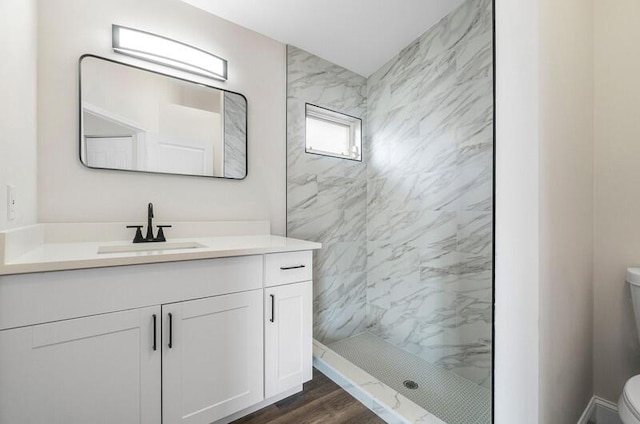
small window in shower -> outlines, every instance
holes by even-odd
[[[324,108],[309,104],[306,104],[306,134],[305,151],[309,153],[360,161],[362,160],[361,147],[361,132],[362,123],[361,119],[353,117]]]

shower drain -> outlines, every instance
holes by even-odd
[[[407,388],[411,390],[414,390],[418,388],[419,387],[418,385],[415,381],[409,380],[405,380],[403,383],[403,385]]]

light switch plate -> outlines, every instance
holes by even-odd
[[[15,186],[7,185],[7,220],[14,220],[16,216],[16,190]]]

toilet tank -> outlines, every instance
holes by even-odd
[[[635,318],[636,328],[640,339],[640,267],[632,267],[627,269],[626,281],[630,284],[630,288]]]

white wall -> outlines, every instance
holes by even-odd
[[[593,0],[540,0],[540,101],[539,105],[540,131],[540,205],[540,301],[540,422],[546,424],[576,423],[593,394],[593,354],[592,345],[593,321]]]
[[[496,0],[495,16],[496,22],[496,170],[496,219],[495,240],[496,246],[495,279],[495,417],[495,424],[538,424],[539,355],[538,350],[539,282],[539,225],[538,192],[539,188],[538,143],[539,50],[538,0]]]
[[[559,4],[550,0],[496,0],[497,37],[496,202],[496,323],[495,422],[499,424],[516,422],[555,424],[576,422],[592,395],[593,379],[592,357],[593,299],[592,276],[593,242],[593,5],[591,1],[572,0]]]
[[[625,281],[625,267],[640,265],[640,56],[638,52],[640,4],[637,0],[621,0],[615,1],[595,0],[595,239],[595,318],[594,350],[595,354],[595,393],[616,402],[628,377],[640,373],[640,343],[636,334],[629,289]]]
[[[496,0],[497,37],[496,202],[496,321],[495,423],[530,423],[560,424],[576,422],[593,393],[593,347],[591,342],[593,325],[593,75],[593,1],[573,0],[559,3],[551,0]]]
[[[285,45],[213,16],[177,0],[118,0],[102,1],[70,0],[62,2],[39,0],[38,69],[39,96],[38,109],[38,180],[39,220],[44,222],[141,221],[146,215],[146,202],[154,202],[157,219],[167,221],[200,220],[270,220],[274,234],[285,234],[285,107],[286,95]],[[249,160],[248,177],[242,181],[176,176],[135,174],[115,171],[90,170],[83,167],[78,158],[78,112],[77,63],[82,54],[91,53],[183,76],[193,77],[113,53],[111,49],[111,23],[134,27],[167,36],[197,46],[226,58],[229,62],[229,79],[226,83],[202,79],[198,81],[244,94],[248,100],[248,118]]]
[[[36,86],[37,44],[36,30],[37,24],[37,0],[1,0],[0,5],[0,54],[2,61],[0,69],[0,230],[31,224],[37,220],[37,169]],[[16,187],[16,218],[8,222],[7,211],[7,196],[6,189],[7,183]]]

